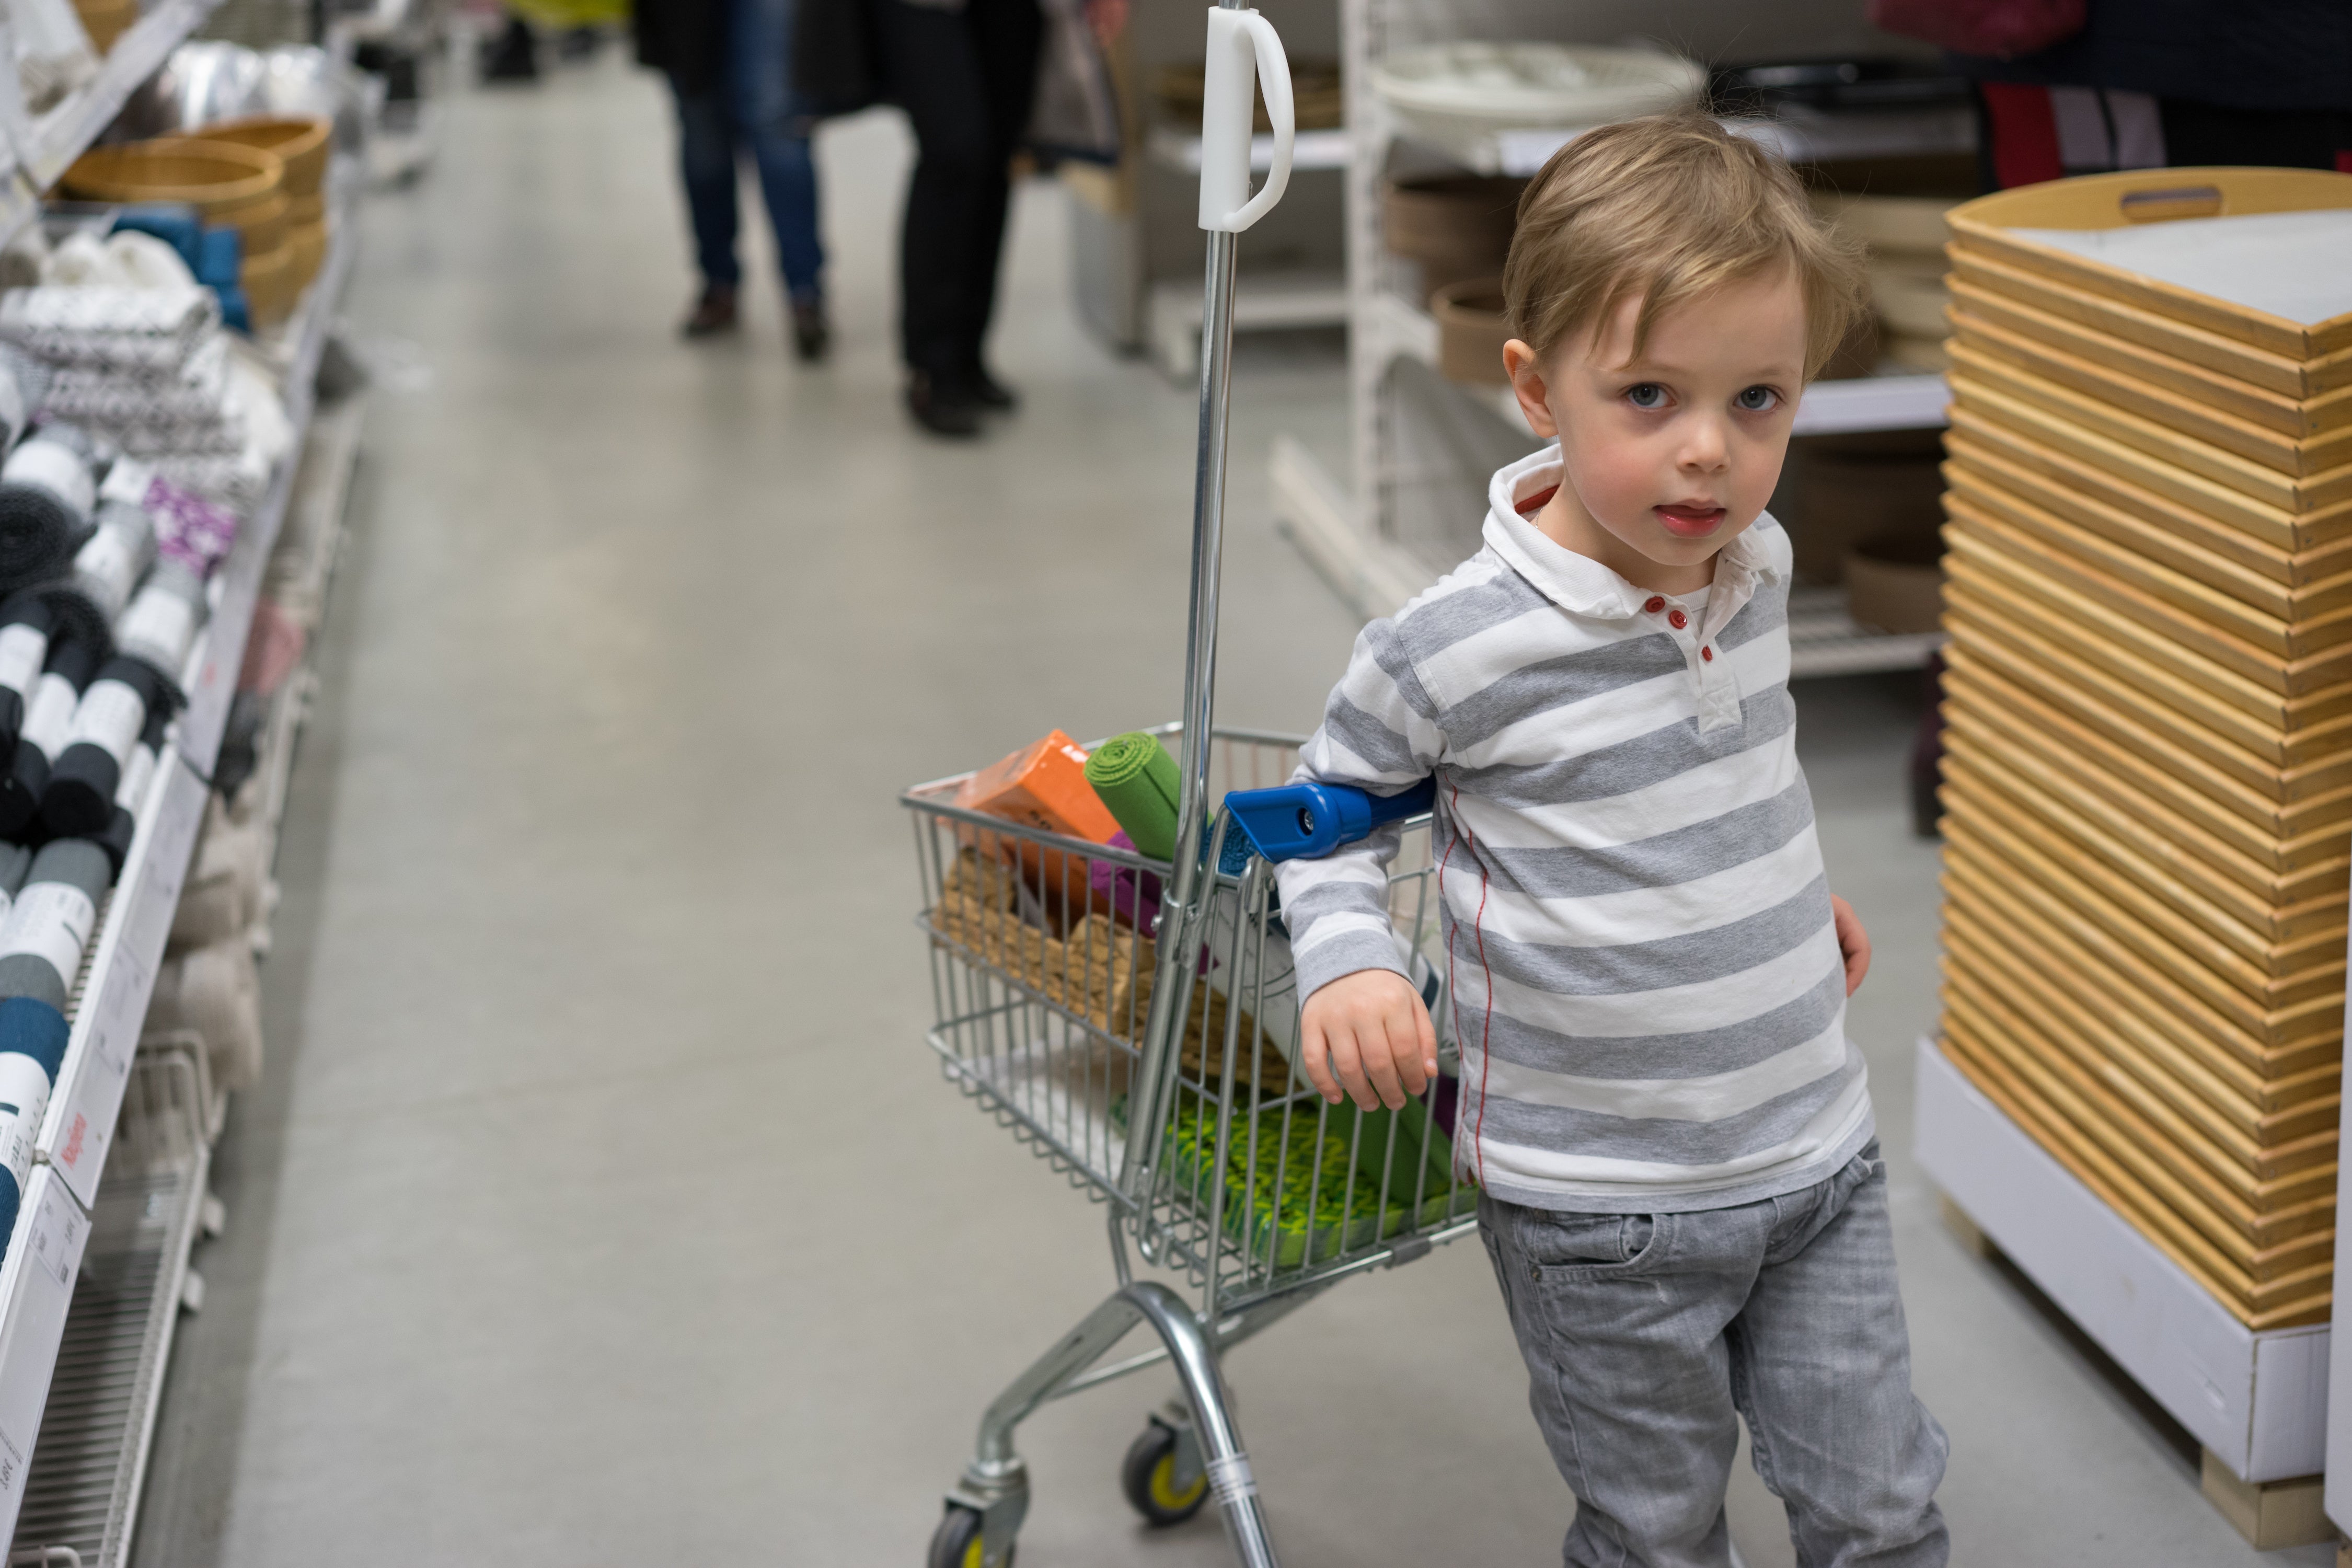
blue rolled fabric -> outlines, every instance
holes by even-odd
[[[5,1164],[5,1180],[0,1180],[0,1257],[5,1257],[5,1237],[12,1233],[20,1208],[39,1130],[69,1038],[69,1026],[59,1009],[37,999],[20,996],[0,1000],[0,1164]]]

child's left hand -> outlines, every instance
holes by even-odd
[[[1844,963],[1847,996],[1851,996],[1866,977],[1871,961],[1871,944],[1864,926],[1849,903],[1842,898],[1832,895],[1835,931]]]

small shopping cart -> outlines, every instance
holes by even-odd
[[[1285,785],[1298,759],[1297,738],[1212,728],[1235,237],[1279,198],[1288,172],[1292,120],[1287,68],[1276,33],[1256,13],[1226,6],[1210,12],[1201,213],[1210,243],[1184,721],[1156,731],[1180,760],[1180,840],[1169,862],[1019,825],[954,804],[963,774],[916,786],[900,796],[913,819],[937,1019],[928,1037],[949,1079],[1107,1210],[1117,1289],[1002,1393],[982,1416],[975,1457],[952,1490],[930,1548],[930,1568],[998,1568],[1010,1563],[1027,1504],[1026,1474],[1012,1434],[1042,1403],[1169,1361],[1183,1393],[1149,1418],[1121,1469],[1125,1495],[1149,1521],[1172,1524],[1216,1502],[1239,1560],[1252,1568],[1276,1563],[1256,1488],[1221,1384],[1218,1355],[1350,1275],[1410,1261],[1475,1228],[1477,1193],[1452,1154],[1452,1077],[1395,1110],[1327,1105],[1298,1068],[1297,983],[1269,859],[1324,852],[1387,821],[1404,824],[1388,889],[1401,959],[1442,1025],[1446,1016],[1426,788],[1388,800],[1315,784]],[[1247,190],[1254,71],[1276,128],[1274,171],[1255,196]],[[1098,1365],[1139,1321],[1157,1331],[1159,1346]],[[1191,1288],[1136,1277],[1137,1260]],[[1441,1029],[1441,1071],[1453,1058]]]

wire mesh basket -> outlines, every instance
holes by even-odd
[[[947,1077],[1093,1198],[1113,1204],[1143,1258],[1187,1275],[1209,1316],[1413,1252],[1471,1226],[1477,1193],[1452,1159],[1452,1079],[1396,1110],[1327,1104],[1298,1066],[1298,1002],[1294,967],[1270,868],[1254,857],[1222,852],[1227,830],[1212,830],[1212,864],[1192,920],[1170,934],[1160,907],[1172,869],[1129,850],[1084,842],[955,806],[961,775],[918,786],[902,796],[914,819],[937,1021],[928,1036]],[[1411,820],[1390,876],[1390,908],[1402,959],[1442,1018],[1443,970],[1426,956],[1438,943],[1427,818]],[[1278,784],[1297,765],[1297,739],[1223,729],[1213,734],[1211,806],[1231,791]],[[1157,1022],[1165,1042],[1150,1049],[1163,940],[1181,942],[1177,995]],[[1137,1124],[1140,1107],[1159,1108],[1148,1126]]]

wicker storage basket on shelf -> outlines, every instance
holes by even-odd
[[[226,142],[277,154],[285,167],[281,189],[289,200],[320,199],[331,149],[331,121],[317,117],[256,117],[207,125],[193,134],[194,139],[216,142]]]
[[[2183,254],[2248,227],[2204,225],[2126,237],[2140,224],[2296,214],[2306,236],[2352,228],[2352,176],[2295,171],[2177,169],[2051,183],[1985,197],[1950,212],[1952,409],[1947,462],[1948,616],[1944,1050],[2015,1121],[2253,1328],[2325,1321],[2330,1300],[2352,816],[2352,296],[2305,321],[2255,306],[2261,267],[2202,290],[2165,279]]]
[[[297,255],[289,242],[268,251],[247,255],[242,262],[240,275],[254,324],[257,327],[274,326],[287,318],[300,295],[300,284],[297,278]]]
[[[192,138],[168,138],[96,149],[83,154],[65,172],[59,186],[69,197],[105,202],[173,202],[195,205],[205,224],[237,227],[247,258],[262,257],[285,247],[290,206],[282,190],[285,164],[276,154],[262,149]]]

